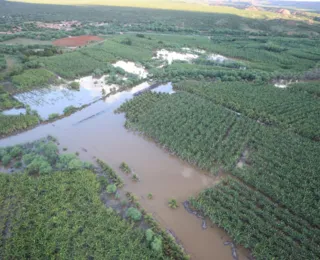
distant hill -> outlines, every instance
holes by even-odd
[[[272,0],[267,1],[270,2],[270,5],[275,6],[293,8],[300,9],[304,9],[311,10],[320,11],[320,2],[306,1],[284,1]]]
[[[300,9],[312,10],[316,11],[320,11],[320,1],[316,2],[312,1],[302,1],[278,0],[186,0],[182,2],[188,2],[207,3],[211,5],[225,5],[241,7],[254,6],[263,6],[270,7],[272,6],[277,7]]]

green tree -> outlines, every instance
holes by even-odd
[[[131,207],[127,210],[127,217],[133,220],[133,221],[137,221],[141,220],[142,216],[141,212],[138,209]]]

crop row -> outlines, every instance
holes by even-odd
[[[42,86],[40,87],[46,86],[50,83],[54,83],[57,80],[55,75],[51,72],[44,69],[28,69],[30,70],[25,70],[22,74],[13,76],[12,79],[13,83],[16,85],[19,90],[23,90],[27,89],[31,87],[37,87]]]
[[[306,137],[316,140],[320,139],[320,124],[319,117],[320,103],[310,95],[306,95],[301,92],[293,93],[285,89],[280,89],[267,85],[257,85],[246,83],[215,83],[188,81],[184,81],[176,84],[176,89],[186,91],[190,93],[195,94],[234,110],[267,124],[274,124],[283,128],[292,130]]]
[[[296,214],[304,218],[314,225],[320,227],[320,216],[319,212],[320,202],[318,183],[320,182],[320,178],[319,174],[320,170],[319,161],[320,147],[317,143],[294,134],[289,134],[281,130],[273,128],[260,128],[251,139],[248,145],[249,153],[246,161],[250,166],[234,170],[233,174],[238,176],[247,183],[255,187]]]
[[[320,96],[320,81],[316,81],[314,82],[303,82],[294,84],[290,86],[289,91],[294,92],[299,92],[308,93],[314,96],[315,97],[319,98]]]
[[[81,76],[89,74],[95,70],[95,69],[104,67],[103,63],[88,56],[83,54],[78,51],[75,51],[70,53],[66,53],[61,55],[49,57],[39,58],[40,61],[43,62],[46,68],[56,73],[60,76],[67,78],[76,78],[77,76]]]
[[[221,166],[227,169],[233,168],[245,147],[250,135],[255,131],[258,126],[255,122],[241,118],[235,113],[215,105],[210,101],[185,93],[178,93],[173,95],[148,92],[122,105],[118,111],[125,112],[128,120],[127,125],[133,127],[154,139],[172,152],[177,154],[183,159],[204,169],[216,171],[217,167]]]
[[[320,257],[319,237],[320,233],[319,229],[310,226],[307,222],[275,204],[260,193],[252,190],[238,181],[228,178],[218,185],[204,191],[195,199],[191,200],[193,206],[211,219],[215,223],[222,227],[231,235],[235,242],[243,245],[248,248],[252,249],[253,255],[258,259],[270,259],[275,258],[283,259],[284,255],[288,259],[316,259]]]
[[[161,258],[160,254],[149,248],[143,231],[135,228],[120,217],[111,209],[107,209],[99,199],[99,185],[94,174],[86,169],[66,172],[58,172],[38,178],[28,176],[24,174],[14,175],[0,174],[0,259],[24,259],[28,258],[39,259],[51,258],[53,256],[60,259],[138,259],[157,259]]]
[[[116,184],[117,187],[122,187],[124,184],[122,178],[107,164],[101,160],[99,159],[97,159],[97,162],[107,176],[107,177],[111,179],[114,184]]]
[[[320,152],[318,143],[295,134],[273,127],[269,127],[215,104],[206,98],[184,92],[179,92],[171,95],[162,94],[163,97],[156,102],[149,101],[157,94],[147,93],[133,99],[122,106],[122,111],[126,112],[127,120],[126,125],[145,134],[158,142],[171,152],[176,154],[183,159],[204,169],[216,172],[221,169],[229,171],[271,198],[295,214],[305,219],[312,225],[319,226],[320,224],[318,183],[320,182],[319,175],[320,170],[318,160]]]

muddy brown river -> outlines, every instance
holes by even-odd
[[[233,260],[231,246],[225,246],[224,242],[231,241],[230,237],[221,229],[207,221],[208,229],[202,230],[202,220],[187,212],[181,204],[190,196],[195,195],[205,188],[218,182],[221,176],[213,177],[202,171],[184,162],[175,156],[168,153],[152,141],[145,138],[138,134],[129,131],[123,127],[125,120],[124,115],[112,113],[124,100],[132,98],[134,93],[149,85],[143,84],[130,91],[118,93],[94,104],[70,116],[50,124],[42,125],[21,134],[0,140],[0,146],[8,146],[33,141],[51,135],[58,139],[60,150],[67,146],[69,152],[79,152],[81,159],[93,162],[95,157],[103,160],[115,169],[122,177],[125,183],[124,190],[132,192],[139,197],[141,205],[149,212],[153,214],[162,227],[173,232],[192,259],[201,259]],[[130,177],[120,172],[119,165],[124,160],[135,172],[139,176],[140,182],[133,182]],[[237,247],[238,259],[248,259],[249,252],[243,248]],[[173,210],[168,207],[169,198],[175,198],[179,203],[179,208]],[[148,192],[153,194],[153,200],[147,199]]]

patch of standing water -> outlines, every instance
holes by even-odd
[[[22,108],[18,109],[13,108],[13,109],[6,110],[2,111],[2,114],[7,115],[15,115],[26,114],[26,109]]]
[[[223,62],[229,60],[228,58],[218,54],[212,54],[208,56],[208,60],[219,62]]]
[[[141,89],[143,90],[136,91],[133,95],[133,96],[137,96],[142,94],[143,93],[147,91],[150,91],[158,93],[167,93],[172,94],[176,92],[173,89],[172,83],[170,81],[169,83],[163,84],[156,83],[148,87]]]
[[[127,72],[138,75],[141,78],[145,78],[148,76],[148,72],[147,71],[144,67],[140,66],[138,66],[133,62],[118,61],[112,65],[115,67],[119,67],[126,71]]]
[[[84,105],[89,104],[101,98],[102,96],[102,89],[104,89],[106,94],[110,93],[112,89],[117,89],[118,87],[114,85],[108,85],[110,86],[104,84],[104,78],[100,79],[94,79],[91,75],[74,81],[80,82],[80,86],[79,90],[72,90],[63,85],[59,86],[53,86],[49,88],[43,89],[34,90],[29,92],[22,93],[15,95],[15,98],[25,105],[29,105],[32,110],[36,110],[42,119],[44,120],[48,119],[50,114],[56,113],[60,115],[63,114],[64,109],[69,106],[80,107]]]
[[[152,92],[161,93],[167,93],[172,94],[176,92],[173,89],[172,83],[170,81],[169,83],[161,85],[157,86],[159,87],[154,88],[151,90]]]
[[[191,49],[187,47],[185,47],[181,49],[187,52],[197,53],[201,54],[205,54],[207,52],[205,50],[197,49]]]
[[[156,57],[152,58],[154,59],[159,59],[166,60],[170,65],[175,60],[179,60],[191,62],[194,59],[198,58],[198,55],[194,54],[186,53],[180,53],[172,51],[168,51],[168,50],[163,49],[158,51],[157,50]]]
[[[295,81],[291,80],[278,80],[280,81],[276,81],[274,84],[275,87],[280,88],[286,88],[290,85],[288,84],[297,83],[298,83],[298,80]]]
[[[140,200],[141,205],[157,219],[162,227],[179,238],[192,259],[221,259],[232,260],[231,250],[223,244],[231,239],[224,231],[216,226],[203,230],[202,224],[203,220],[187,212],[182,204],[188,197],[197,194],[202,190],[215,184],[220,177],[207,176],[205,172],[193,167],[162,149],[152,141],[124,128],[125,118],[124,114],[114,114],[114,110],[124,101],[133,97],[135,93],[149,87],[149,83],[143,83],[129,91],[124,91],[108,97],[105,101],[101,100],[76,113],[50,124],[45,124],[24,133],[0,140],[0,147],[27,142],[51,135],[58,139],[61,147],[68,147],[68,152],[80,152],[79,158],[85,161],[94,162],[96,158],[102,159],[118,172],[125,182],[125,191],[133,192]],[[118,170],[119,164],[124,161],[139,174],[140,182],[133,182],[131,178]],[[181,206],[173,211],[167,204],[170,198],[175,198]],[[238,260],[244,260],[248,254],[246,250],[238,248]],[[153,200],[147,199],[147,193],[153,193]]]

